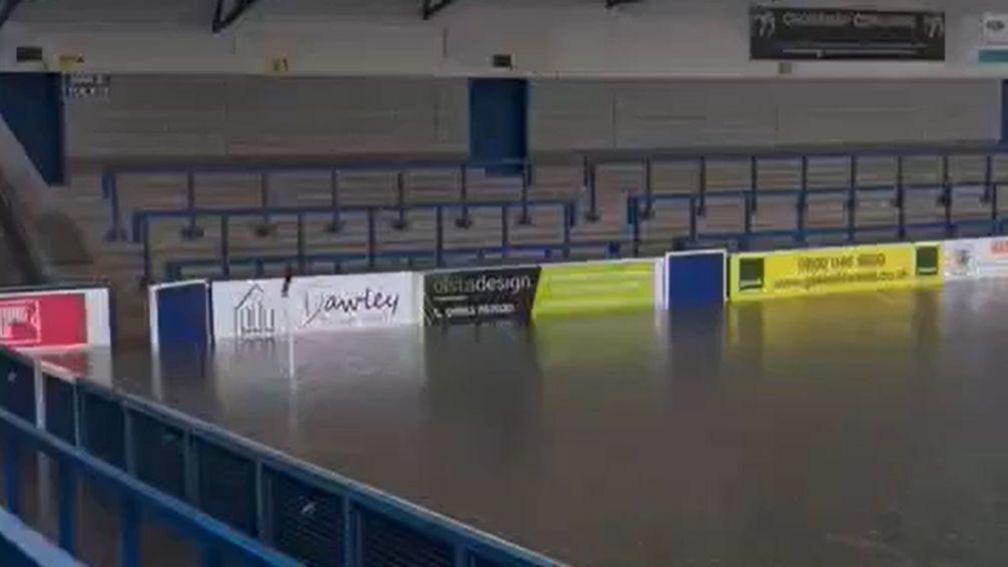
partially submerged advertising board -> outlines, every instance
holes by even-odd
[[[732,254],[730,274],[730,295],[732,301],[756,300],[769,298],[912,287],[942,283],[941,262],[941,243],[921,244],[871,245],[760,253]]]
[[[214,282],[211,287],[213,310],[213,326],[215,338],[259,339],[307,332],[340,330],[350,328],[418,324],[419,310],[417,277],[410,273],[357,275],[305,277],[293,279],[285,298],[284,293],[284,279],[274,279]]]
[[[996,237],[994,238],[968,239],[947,241],[943,243],[943,273],[946,280],[968,280],[1001,277],[1008,277],[1008,237]]]
[[[88,346],[107,346],[111,344],[111,333],[108,289],[102,287],[89,288],[21,289],[0,292],[0,344],[18,348],[68,348]]]
[[[570,315],[634,309],[653,309],[656,304],[656,292],[660,294],[661,259],[593,262],[483,269],[447,270],[429,273],[424,276],[424,316],[427,323],[460,323],[497,320],[528,320],[555,315]]]

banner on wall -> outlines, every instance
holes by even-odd
[[[943,61],[945,57],[945,16],[944,12],[892,11],[751,6],[750,11],[750,50],[752,59],[787,60],[912,60]]]
[[[988,238],[945,241],[942,246],[943,254],[942,266],[944,277],[949,280],[966,280],[999,277],[1008,277],[1008,238]]]
[[[661,259],[592,262],[501,268],[453,270],[428,273],[424,279],[424,317],[427,324],[504,320],[526,320],[548,316],[653,308],[660,299],[662,271],[659,267]]]
[[[899,245],[872,245],[761,253],[748,253],[731,255],[730,294],[733,301],[822,294],[851,291],[864,291],[934,284],[942,282],[940,244],[903,244]]]
[[[68,288],[66,289],[36,290],[26,289],[0,293],[0,344],[23,348],[67,348],[91,345],[104,346],[111,344],[111,335],[108,292],[106,288]]]
[[[212,286],[213,324],[215,338],[259,339],[271,338],[292,332],[296,333],[337,330],[358,327],[400,325],[417,323],[419,310],[415,275],[408,273],[305,277],[293,279],[286,299],[283,294],[284,280],[276,279],[213,282]]]

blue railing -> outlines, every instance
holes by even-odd
[[[217,208],[202,208],[190,210],[152,210],[135,212],[132,221],[134,239],[143,245],[144,278],[149,281],[153,274],[150,228],[154,221],[169,219],[190,219],[190,226],[196,227],[199,219],[216,221],[219,226],[219,254],[216,260],[194,260],[170,261],[166,263],[166,278],[171,279],[181,276],[181,269],[187,266],[218,265],[222,276],[228,277],[235,265],[253,265],[260,276],[266,264],[291,265],[303,273],[309,265],[321,262],[332,263],[333,272],[340,272],[346,263],[362,262],[365,269],[374,269],[380,259],[404,260],[411,267],[414,262],[425,261],[437,267],[444,266],[450,257],[499,255],[504,258],[519,252],[538,252],[548,258],[554,254],[566,259],[574,248],[609,248],[610,242],[572,242],[571,231],[577,221],[576,205],[562,200],[542,200],[527,203],[485,202],[466,204],[422,204],[408,205],[401,209],[396,206],[367,206],[345,207],[341,210],[342,218],[353,216],[364,217],[366,224],[366,241],[360,253],[348,252],[321,254],[309,252],[305,234],[305,224],[313,217],[328,217],[333,212],[327,207],[273,207],[265,209]],[[234,257],[231,252],[231,219],[261,218],[267,221],[293,218],[296,228],[295,253],[281,256],[257,255],[249,257]],[[378,236],[378,217],[383,211],[397,214],[397,230],[405,229],[412,214],[427,212],[434,215],[433,245],[397,251],[382,251]],[[495,211],[500,217],[499,245],[458,247],[445,245],[445,216],[450,212],[458,213],[454,225],[466,228],[470,223],[470,212],[481,211]],[[517,221],[532,219],[534,211],[551,210],[561,215],[560,233],[555,241],[530,244],[512,243],[511,227],[517,211]]]
[[[189,219],[188,236],[199,236],[198,217],[213,217],[222,221],[221,249],[218,261],[185,258],[166,261],[166,277],[178,277],[186,267],[203,267],[219,264],[221,275],[228,276],[231,266],[251,265],[259,274],[267,264],[295,265],[301,268],[314,262],[332,263],[334,271],[340,271],[344,263],[362,262],[360,269],[373,269],[380,260],[409,261],[422,259],[440,267],[449,257],[505,258],[513,252],[539,251],[547,260],[556,253],[566,258],[572,249],[583,248],[601,251],[606,255],[636,254],[648,240],[644,228],[656,218],[656,205],[675,202],[688,209],[689,227],[686,233],[654,243],[669,247],[691,246],[714,241],[745,249],[761,237],[790,238],[790,245],[803,246],[812,235],[835,235],[852,241],[866,235],[882,240],[903,240],[916,229],[935,229],[951,237],[967,225],[993,235],[1005,230],[998,206],[998,186],[1008,180],[994,178],[994,159],[1008,155],[1008,148],[997,145],[959,145],[943,147],[911,147],[747,150],[696,152],[577,153],[541,160],[478,162],[459,160],[317,164],[152,166],[108,167],[103,176],[103,187],[111,202],[111,237],[122,236],[116,177],[124,173],[184,173],[188,178],[187,206],[176,210],[133,212],[133,240],[145,242],[145,273],[148,280],[151,274],[148,232],[149,223],[160,218]],[[604,242],[572,240],[571,232],[581,207],[589,224],[600,218],[598,168],[615,165],[637,165],[643,177],[628,199],[626,235]],[[299,228],[297,250],[294,254],[231,257],[226,234],[228,218],[294,218]],[[259,174],[262,197],[261,206],[243,209],[208,209],[196,207],[194,175],[203,172],[238,172]],[[269,177],[279,171],[330,171],[331,204],[324,207],[269,207]],[[361,252],[319,254],[306,248],[302,232],[305,217],[329,215],[334,232],[340,227],[343,215],[367,215],[369,236]],[[469,209],[484,207],[500,209],[503,221],[499,245],[479,246],[456,250],[443,246],[443,214],[447,211],[460,211],[458,226],[466,227]],[[368,207],[340,205],[339,175],[345,171],[398,171],[396,204]],[[434,246],[382,250],[375,235],[374,217],[381,212],[392,212],[397,219],[392,228],[403,229],[413,211],[436,210],[438,226]],[[517,200],[486,203],[474,202],[469,194],[466,172],[472,168],[521,167],[522,193]],[[450,203],[433,204],[407,203],[402,172],[424,169],[459,171],[459,196]],[[586,192],[585,201],[536,201],[528,196],[539,166],[559,164],[577,166]],[[552,206],[564,207],[563,240],[512,245],[508,237],[508,219],[514,210],[520,223],[528,220],[532,209]],[[715,234],[699,230],[711,199],[738,199],[744,212],[739,229]],[[794,197],[795,225],[774,230],[755,230],[752,223],[764,197]],[[808,228],[807,213],[810,195],[833,195],[844,201],[846,225],[824,228]],[[656,167],[669,164],[687,164],[696,168],[696,185],[688,192],[669,194],[656,190]],[[906,197],[917,191],[939,191],[938,205],[944,208],[945,217],[942,223],[908,223]],[[989,221],[953,219],[956,186],[983,186],[982,202],[990,207]],[[890,192],[896,220],[889,225],[859,226],[857,220],[860,198]],[[837,187],[810,186],[810,165],[826,159],[845,160],[849,182]],[[762,165],[792,161],[798,174],[794,186],[767,188],[760,174]],[[748,168],[748,180],[735,187],[712,187],[709,174],[713,165],[728,162]],[[867,159],[891,158],[893,167],[891,183],[860,183],[858,175]],[[941,178],[932,184],[907,181],[906,164],[917,158],[934,159]],[[951,178],[949,160],[959,157],[979,158],[982,164],[971,178]]]
[[[0,415],[5,444],[4,472],[7,507],[13,514],[20,514],[19,448],[28,447],[51,456],[59,465],[59,546],[73,554],[76,550],[76,483],[85,480],[101,483],[120,496],[120,558],[127,567],[143,563],[139,523],[152,517],[187,535],[201,547],[204,565],[217,565],[232,557],[256,565],[291,565],[303,563],[353,567],[373,564],[380,557],[399,565],[441,564],[460,567],[486,564],[524,566],[553,565],[550,560],[353,481],[291,459],[275,451],[159,405],[79,379],[68,380],[53,369],[0,346]]]

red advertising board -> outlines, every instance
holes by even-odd
[[[9,296],[0,298],[0,344],[16,347],[62,347],[86,344],[88,340],[86,305],[85,296],[81,293],[56,293],[41,295]]]

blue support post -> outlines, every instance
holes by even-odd
[[[896,205],[898,209],[898,239],[902,241],[906,240],[907,231],[906,231],[905,208],[904,166],[903,155],[897,155],[897,186]]]
[[[521,215],[518,222],[522,225],[532,224],[529,213],[529,190],[533,180],[533,169],[530,161],[526,160],[524,164],[521,193]]]
[[[628,222],[631,232],[631,250],[634,257],[639,256],[640,240],[640,212],[638,208],[637,198],[633,196],[628,196],[627,201],[627,210]]]
[[[270,221],[268,210],[270,203],[270,197],[269,174],[265,172],[260,174],[260,197],[262,213],[262,223],[256,232],[258,236],[265,237],[271,232]]]
[[[807,156],[802,156],[800,162],[800,187],[797,202],[797,217],[796,221],[797,227],[797,231],[796,240],[799,245],[806,245],[806,218],[808,182],[808,160]]]
[[[152,274],[151,245],[149,231],[149,219],[144,215],[140,224],[139,229],[141,234],[143,255],[143,282],[145,285],[151,283]]]
[[[757,157],[754,155],[750,157],[750,181],[751,203],[751,210],[754,214],[758,209],[758,187],[759,183],[758,172],[758,162]]]
[[[226,278],[230,276],[229,245],[229,217],[225,215],[221,218],[220,223],[221,270],[222,276]]]
[[[858,203],[857,195],[858,161],[858,156],[853,153],[850,157],[849,185],[847,199],[845,205],[847,216],[847,228],[848,232],[847,239],[849,243],[854,243],[856,239],[856,214]]]
[[[952,237],[956,231],[952,221],[952,190],[950,182],[949,169],[949,155],[946,153],[941,156],[942,174],[942,184],[941,203],[944,208],[944,213],[945,233],[946,237]]]
[[[697,214],[702,217],[706,215],[706,201],[707,179],[707,160],[705,156],[701,156],[699,159],[699,185]]]
[[[107,183],[107,189],[110,201],[111,219],[111,226],[106,235],[106,240],[114,242],[123,239],[125,236],[121,221],[121,217],[120,204],[117,183],[117,178],[114,172],[110,174]]]
[[[653,168],[651,159],[647,158],[644,163],[645,171],[645,185],[644,189],[645,195],[645,205],[643,213],[640,216],[645,219],[651,218],[653,211]]]
[[[444,233],[443,206],[439,205],[435,208],[436,222],[435,249],[435,260],[437,267],[442,267],[444,264]]]
[[[508,257],[510,244],[509,235],[509,208],[507,204],[501,206],[501,237],[502,259],[506,259]]]
[[[136,504],[130,495],[122,495],[120,503],[121,514],[120,519],[120,564],[124,567],[137,567],[141,566],[140,557],[140,529],[139,525],[140,519]]]
[[[196,204],[195,175],[191,169],[187,173],[187,210],[189,213],[189,225],[181,232],[184,239],[195,239],[203,236],[203,231],[197,225],[197,216],[195,212]]]
[[[397,230],[401,230],[405,229],[407,225],[406,216],[406,203],[405,172],[401,170],[397,173],[396,180],[397,218],[391,225]]]
[[[21,511],[20,500],[20,482],[18,446],[14,431],[4,431],[4,470],[5,492],[7,503],[7,508],[10,513],[16,516],[20,516]]]
[[[460,168],[460,197],[461,213],[460,217],[456,219],[455,223],[458,228],[469,228],[471,225],[471,220],[469,216],[468,201],[468,182],[467,169],[464,163]]]
[[[337,233],[341,230],[342,226],[340,215],[339,194],[339,172],[336,170],[332,170],[330,176],[330,193],[332,213],[331,223],[328,228],[330,233]]]
[[[60,547],[73,556],[76,551],[76,518],[77,484],[75,472],[68,461],[58,461],[58,535]]]
[[[689,205],[690,227],[689,226],[690,235],[689,237],[691,244],[696,244],[698,240],[698,219],[697,221],[698,213],[696,203],[696,196],[690,196],[688,201]]]
[[[749,247],[752,235],[752,218],[753,200],[755,197],[753,193],[748,193],[743,195],[744,199],[744,233],[742,238],[739,243],[740,249],[744,251],[749,249]]]
[[[298,213],[296,216],[296,244],[297,254],[298,274],[306,274],[305,240],[304,213]]]
[[[571,247],[571,228],[574,223],[574,216],[575,214],[573,205],[569,204],[565,204],[563,207],[564,214],[563,247],[563,258],[567,259],[570,257]]]
[[[597,200],[596,166],[585,155],[584,162],[584,182],[588,191],[589,205],[589,209],[586,215],[587,222],[595,222],[599,220],[599,216]]]
[[[374,269],[376,262],[376,215],[375,210],[372,206],[367,209],[367,229],[368,233],[367,249],[368,263],[369,269]]]

